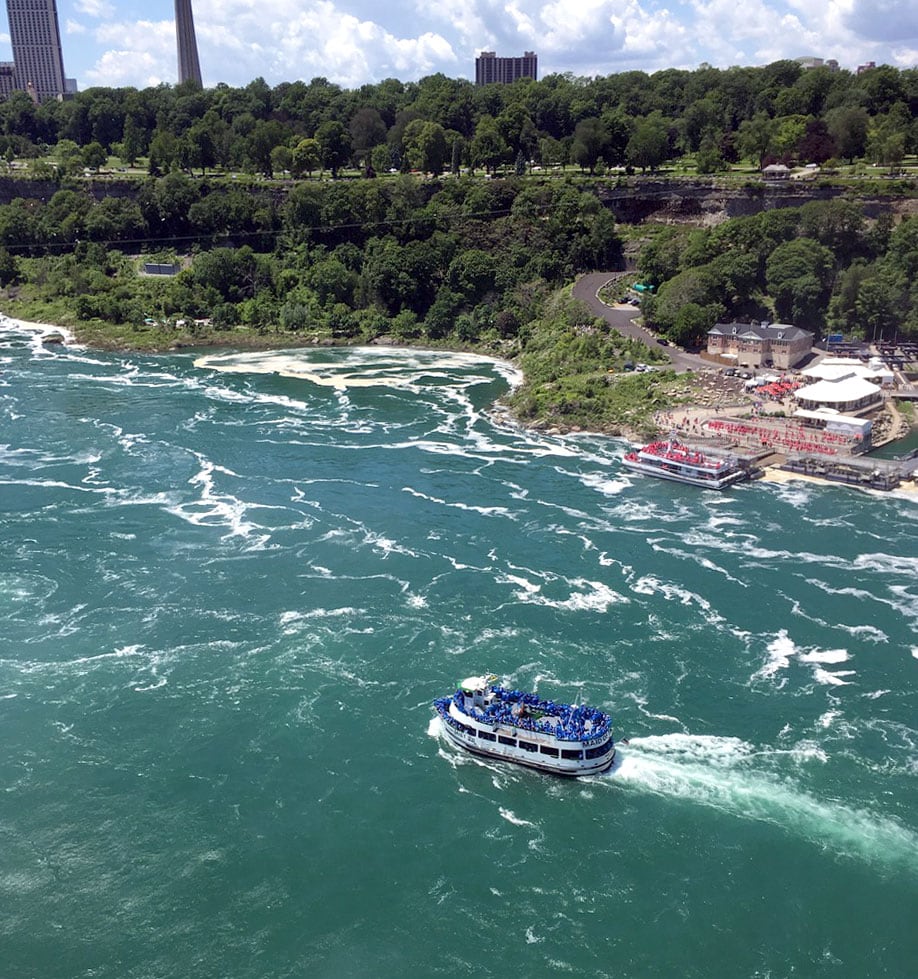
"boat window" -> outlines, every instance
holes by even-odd
[[[599,757],[608,752],[611,748],[611,742],[607,742],[602,744],[586,749],[585,756],[588,759]]]
[[[518,743],[520,748],[534,753],[537,749],[537,745],[533,743],[521,740]]]
[[[516,739],[508,737],[503,736],[499,736],[498,739],[499,743],[510,746],[516,746]]]
[[[491,741],[496,741],[496,737],[493,733],[482,730],[479,730],[478,734],[479,738],[484,740]]]
[[[574,750],[570,749],[562,749],[561,754],[562,759],[571,760],[581,760],[582,756],[582,751],[579,749]]]
[[[547,755],[556,758],[558,757],[558,749],[550,747],[542,746],[539,749],[541,754]]]

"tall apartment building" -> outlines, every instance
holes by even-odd
[[[476,58],[476,85],[484,85],[493,83],[508,84],[513,82],[520,78],[527,78],[537,79],[537,55],[530,51],[524,52],[523,57],[498,57],[495,52],[483,51],[480,56]]]
[[[14,88],[26,91],[39,101],[63,97],[65,93],[75,89],[75,83],[65,79],[57,9],[55,0],[7,0],[7,5],[14,70]]]
[[[178,65],[178,84],[191,81],[201,87],[202,79],[195,34],[191,0],[175,0],[175,13]]]

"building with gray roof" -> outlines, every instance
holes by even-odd
[[[814,338],[814,333],[792,325],[752,321],[752,323],[718,323],[707,333],[707,350],[709,354],[717,357],[725,363],[731,363],[741,367],[756,367],[767,366],[786,370],[797,365],[811,352]]]

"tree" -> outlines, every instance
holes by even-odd
[[[702,306],[696,303],[690,302],[681,306],[676,314],[674,325],[667,331],[667,336],[675,343],[681,346],[686,346],[700,345],[708,332],[715,324],[717,317],[717,308],[713,306]]]
[[[798,156],[800,147],[806,135],[807,119],[801,115],[790,115],[773,120],[774,129],[772,138],[771,149],[778,156],[788,161],[794,161]]]
[[[200,167],[203,176],[206,172],[206,168],[215,166],[217,158],[213,122],[209,121],[206,118],[194,124],[187,132],[184,138],[186,145],[186,156],[189,166]]]
[[[299,141],[293,149],[291,159],[291,173],[298,178],[305,173],[311,177],[313,171],[318,168],[321,160],[320,147],[318,141],[312,138],[306,138]]]
[[[148,168],[151,175],[158,175],[169,170],[179,160],[179,143],[176,137],[168,130],[156,129],[150,143]]]
[[[378,110],[374,108],[365,106],[357,111],[352,117],[349,124],[349,129],[353,151],[356,158],[366,166],[370,165],[370,153],[373,148],[385,142],[386,136],[386,127]]]
[[[483,115],[479,120],[471,143],[470,152],[472,166],[484,166],[487,172],[492,172],[504,159],[508,152],[508,148],[500,133],[494,118],[488,115]]]
[[[511,152],[515,155],[522,151],[527,160],[534,153],[538,139],[538,134],[528,112],[522,104],[515,103],[505,107],[496,118],[496,123],[502,137]]]
[[[7,249],[0,247],[0,286],[5,287],[19,280],[19,266],[15,257],[9,253]]]
[[[626,159],[631,165],[640,167],[644,173],[648,168],[652,171],[666,160],[668,151],[668,140],[666,124],[658,112],[637,121],[634,131],[628,142],[626,150]]]
[[[246,141],[246,154],[254,167],[260,172],[272,178],[274,171],[273,166],[272,153],[276,146],[285,144],[290,134],[288,128],[275,120],[258,120],[249,134]]]
[[[107,162],[108,155],[104,147],[99,142],[91,142],[82,149],[82,160],[85,167],[97,171]]]
[[[90,240],[110,242],[123,241],[136,241],[145,237],[148,232],[148,226],[136,202],[123,198],[107,197],[93,206],[85,216],[85,233]]]
[[[551,137],[544,137],[539,144],[539,155],[543,166],[548,167],[552,167],[562,165],[565,161],[565,154],[564,145],[559,141]]]
[[[766,264],[766,282],[769,293],[773,298],[777,315],[784,321],[797,324],[803,322],[819,326],[823,321],[834,270],[834,257],[831,251],[812,239],[798,238],[780,245],[773,251]]]
[[[138,123],[133,115],[128,115],[125,120],[121,145],[121,160],[127,166],[133,166],[137,159],[143,153],[145,131]]]
[[[834,157],[838,150],[825,122],[821,119],[810,119],[807,123],[803,139],[799,145],[799,157],[801,161],[821,164]]]
[[[449,154],[444,128],[437,123],[414,120],[405,129],[403,140],[405,151],[412,166],[419,170],[437,175],[441,174]]]
[[[711,136],[705,136],[695,156],[696,168],[699,174],[709,174],[728,169],[720,146]]]
[[[75,173],[83,167],[83,162],[81,149],[74,141],[67,139],[61,139],[53,151],[57,161],[59,175],[64,176]]]
[[[880,276],[865,278],[859,289],[855,305],[856,312],[864,330],[864,336],[874,342],[893,336],[900,322],[900,316],[894,301],[894,292]]]
[[[603,126],[599,118],[594,117],[581,120],[575,128],[574,138],[571,148],[571,160],[587,170],[590,174],[594,174],[596,164],[602,154],[605,140],[605,134]]]
[[[271,164],[273,173],[284,172],[291,172],[293,154],[291,148],[284,144],[280,144],[272,149],[271,154]]]
[[[858,107],[845,107],[832,110],[826,115],[826,124],[833,138],[840,156],[852,162],[865,154],[869,124],[869,117],[865,109]]]
[[[774,131],[774,125],[772,119],[765,112],[758,112],[750,119],[745,120],[740,124],[738,132],[738,147],[741,154],[756,161],[760,170],[764,166],[765,160],[770,150]]]
[[[318,144],[322,165],[330,169],[333,179],[337,179],[339,169],[346,165],[351,155],[351,137],[343,124],[337,121],[331,120],[322,123],[316,131],[316,140]]]

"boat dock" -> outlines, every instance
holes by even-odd
[[[865,489],[888,491],[896,489],[905,481],[914,480],[918,464],[918,459],[894,460],[872,460],[866,457],[851,457],[844,459],[829,460],[807,456],[801,456],[786,460],[779,468],[788,472]]]

